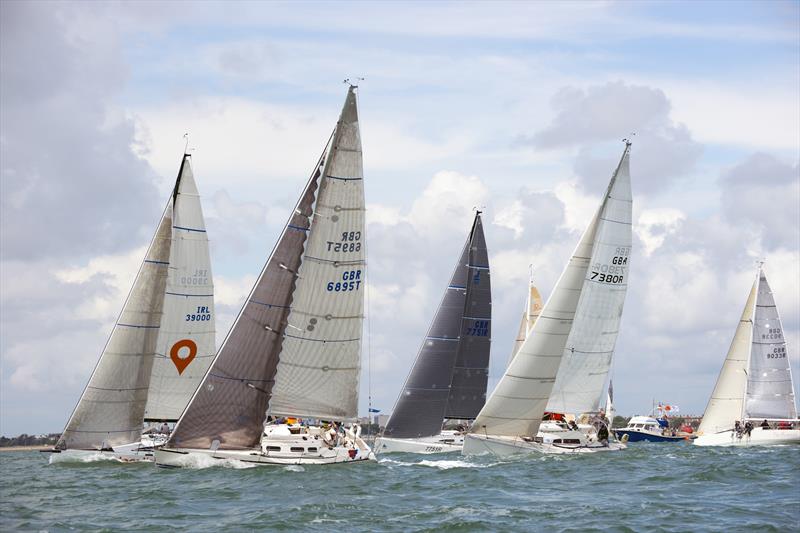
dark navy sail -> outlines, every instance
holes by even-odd
[[[482,406],[485,398],[488,368],[490,329],[490,298],[488,260],[480,216],[478,212],[468,239],[463,248],[447,288],[417,357],[384,431],[385,437],[400,438],[411,438],[437,435],[441,432],[443,419],[452,415],[456,418],[474,418]]]

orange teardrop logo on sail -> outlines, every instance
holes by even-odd
[[[197,346],[195,342],[189,339],[184,339],[175,343],[170,350],[170,357],[177,369],[179,374],[179,376],[197,355]],[[187,348],[189,351],[188,355],[182,357],[180,352],[182,348]]]

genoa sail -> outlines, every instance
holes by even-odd
[[[603,280],[597,279],[603,266],[616,265],[621,257],[627,257],[628,253],[619,250],[617,255],[607,256],[609,245],[597,237],[606,236],[606,231],[601,231],[604,219],[624,222],[626,213],[630,208],[630,182],[628,172],[629,142],[626,147],[619,165],[611,180],[601,205],[582,236],[532,329],[473,424],[470,432],[504,436],[535,436],[539,428],[566,351],[570,348],[568,344],[574,321],[578,318],[586,287],[590,284],[605,283],[616,286],[626,281],[615,274],[616,278],[606,278],[611,273],[603,272]],[[620,307],[609,310],[614,314],[622,311]],[[604,322],[602,315],[595,318],[598,322]],[[581,336],[588,335],[588,328]]]
[[[348,299],[349,307],[331,308],[329,292],[340,296],[351,291],[363,298],[363,281],[356,286],[364,277],[363,258],[363,192],[360,200],[354,190],[363,190],[360,149],[355,94],[351,86],[339,122],[246,301],[204,378],[168,441],[168,446],[206,449],[214,445],[223,450],[249,449],[259,445],[268,408],[279,405],[299,409],[293,415],[312,416],[319,414],[349,415],[355,412],[358,384],[358,357],[360,343],[351,339],[361,335],[362,302]],[[307,347],[313,342],[322,357],[309,365],[308,374],[334,379],[340,386],[345,385],[349,390],[334,389],[336,400],[314,393],[309,398],[314,407],[328,404],[331,413],[306,413],[301,410],[309,405],[292,404],[299,390],[308,390],[302,383],[303,359],[311,355]],[[330,336],[331,346],[315,341],[330,333],[329,321],[339,324],[346,336]],[[326,183],[327,192],[317,200],[317,191]],[[350,273],[361,270],[361,279],[349,279]],[[284,387],[275,387],[279,379],[288,379]],[[327,162],[338,155],[342,157],[337,164]],[[280,377],[278,369],[282,358],[285,364]],[[305,262],[315,266],[302,269]],[[313,296],[313,289],[323,294]]]
[[[176,421],[188,403],[215,355],[215,314],[209,246],[199,195],[193,175],[190,155],[184,154],[173,196],[173,216],[171,245],[161,325],[153,364],[145,413],[145,421]]]
[[[629,149],[627,146],[615,172],[612,185],[598,214],[589,267],[555,384],[547,408],[551,412],[580,414],[599,411],[601,402],[604,398],[613,356],[620,326],[629,278],[629,268],[632,239],[632,201],[629,166]]]
[[[772,291],[763,270],[759,268],[756,299],[752,324],[752,339],[750,345],[750,350],[743,415],[742,419],[796,419],[797,415],[791,372],[781,321]]]
[[[477,213],[469,236],[461,252],[452,275],[411,370],[384,430],[384,436],[395,438],[412,438],[437,435],[441,432],[443,419],[448,418],[473,419],[485,401],[488,371],[491,315],[490,284],[488,260],[480,213]]]
[[[168,205],[162,217],[155,235],[150,244],[122,310],[90,379],[56,446],[59,449],[108,449],[114,446],[138,442],[141,437],[145,407],[147,402],[150,377],[160,328],[169,260],[172,222],[172,205]]]
[[[746,367],[750,349],[758,279],[752,287],[718,378],[698,430],[699,434],[711,434],[732,429],[735,421],[740,419],[743,410],[744,400],[744,394],[747,378],[747,371]]]

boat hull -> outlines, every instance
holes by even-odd
[[[492,436],[473,434],[469,434],[465,436],[462,455],[474,455],[489,454],[499,457],[533,454],[569,454],[596,453],[606,451],[619,451],[627,448],[624,444],[617,442],[611,442],[607,444],[593,443],[571,444],[547,443],[524,440],[518,437]]]
[[[687,436],[677,436],[654,434],[640,431],[630,430],[613,430],[613,432],[618,439],[622,440],[626,434],[628,438],[627,442],[678,442],[688,440],[691,438]]]
[[[701,446],[750,446],[769,445],[792,444],[800,444],[800,429],[764,429],[757,427],[752,430],[750,437],[746,435],[737,437],[734,431],[730,430],[714,434],[702,435],[696,438],[693,442],[694,445]]]
[[[443,434],[430,437],[424,437],[416,439],[402,439],[382,437],[377,438],[374,445],[374,450],[377,455],[392,453],[410,453],[425,454],[448,453],[461,451],[464,442],[464,438],[463,434]]]
[[[155,462],[158,467],[167,468],[182,468],[208,464],[209,460],[222,464],[227,461],[236,461],[257,466],[316,465],[342,464],[376,460],[372,451],[346,449],[341,447],[313,453],[270,453],[257,450],[215,450],[161,448],[155,452]]]
[[[49,464],[103,461],[113,461],[126,463],[131,462],[153,462],[155,448],[151,446],[142,446],[140,442],[115,447],[111,450],[84,450],[80,449],[50,450]]]

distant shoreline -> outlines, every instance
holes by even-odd
[[[40,445],[18,446],[0,447],[0,452],[26,451],[31,451],[42,450],[47,449],[52,447],[45,444]]]

